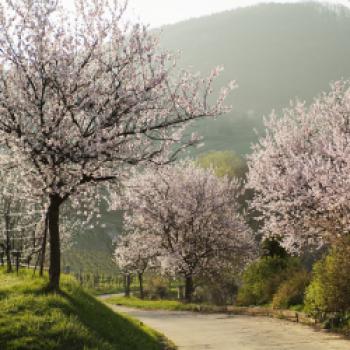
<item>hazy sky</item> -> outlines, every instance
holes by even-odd
[[[236,7],[247,6],[262,2],[262,0],[129,0],[129,8],[135,17],[141,20],[141,21],[154,27],[160,26],[165,24],[177,22],[188,18],[201,16],[226,10],[232,9]],[[348,0],[329,0],[328,3],[350,3]],[[297,2],[301,0],[272,0],[268,2]]]
[[[151,25],[153,27],[158,27],[167,24],[178,22],[189,18],[198,17],[214,13],[241,7],[248,6],[264,2],[286,3],[295,2],[302,2],[308,0],[129,0],[129,15],[132,20],[139,20],[143,23]],[[350,0],[313,0],[317,2],[323,2],[335,4],[337,3],[350,5]],[[63,0],[63,1],[67,7],[71,7],[73,2],[72,0]]]

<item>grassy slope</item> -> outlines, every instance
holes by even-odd
[[[18,278],[13,274],[7,274],[0,270],[0,349],[13,350],[54,350],[88,350],[92,349],[101,350],[154,350],[169,349],[161,335],[154,331],[129,318],[115,313],[102,303],[82,290],[74,280],[68,277],[63,277],[61,294],[46,294],[44,290],[46,283],[46,279],[32,278],[31,272],[22,271]]]

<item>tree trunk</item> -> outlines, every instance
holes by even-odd
[[[40,256],[40,266],[39,275],[42,276],[43,276],[43,272],[45,263],[46,251],[47,240],[48,222],[48,212],[46,212],[45,217],[44,228],[42,246]]]
[[[184,298],[184,289],[182,285],[180,286],[178,286],[178,300],[183,300]]]
[[[125,297],[129,297],[130,295],[130,290],[131,278],[130,274],[126,274],[125,277]]]
[[[8,234],[7,232],[6,245],[6,250],[5,255],[6,253],[7,269],[7,273],[13,272],[12,271],[11,253],[11,245]]]
[[[138,273],[139,285],[140,298],[143,299],[144,299],[144,295],[143,280],[143,275],[142,273]]]
[[[6,213],[5,218],[5,224],[6,238],[6,242],[5,251],[7,263],[7,273],[11,273],[12,271],[11,252],[11,242],[9,230],[10,226],[10,220],[8,215]]]
[[[50,198],[50,203],[47,214],[48,216],[49,239],[50,245],[50,255],[49,278],[49,290],[55,291],[59,291],[60,271],[60,247],[59,224],[59,211],[62,200],[58,195],[52,195]]]
[[[192,275],[187,275],[185,278],[185,298],[186,302],[190,302],[192,301],[193,291],[194,293],[193,279]]]

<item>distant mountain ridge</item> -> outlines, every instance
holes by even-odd
[[[161,35],[162,46],[173,51],[180,49],[182,53],[179,65],[205,74],[218,65],[223,65],[225,69],[219,82],[218,86],[235,79],[240,87],[233,92],[227,103],[234,105],[234,112],[214,122],[201,122],[197,128],[205,137],[206,146],[201,152],[213,149],[233,149],[242,154],[250,152],[250,144],[257,140],[253,128],[261,130],[262,116],[270,113],[273,108],[279,110],[288,105],[290,100],[296,97],[309,101],[320,92],[329,89],[329,82],[344,78],[350,78],[350,10],[341,6],[328,6],[311,2],[292,4],[265,4],[232,10],[163,27]]]

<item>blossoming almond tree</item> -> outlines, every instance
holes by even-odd
[[[251,204],[253,208],[259,212],[264,223],[263,231],[267,234],[276,234],[284,237],[284,244],[292,251],[298,252],[304,247],[311,244],[319,245],[335,238],[339,235],[348,234],[350,230],[350,177],[350,94],[349,83],[341,81],[333,84],[329,93],[324,93],[308,107],[301,103],[297,103],[291,108],[284,111],[284,115],[280,119],[273,115],[270,119],[266,121],[267,133],[254,148],[253,154],[249,158],[249,173],[247,186],[254,189],[256,194]]]
[[[136,273],[139,281],[139,288],[140,298],[143,299],[144,295],[143,278],[145,271],[160,264],[157,260],[161,253],[159,238],[145,233],[137,233],[133,234],[129,234],[121,237],[118,242],[114,254],[115,261],[126,277],[125,290],[128,297],[130,293],[130,274]]]
[[[3,152],[0,156],[0,247],[6,258],[7,268],[8,273],[12,271],[11,256],[16,250],[29,263],[33,255],[39,255],[43,236],[42,224],[45,216],[45,203],[41,201],[41,191],[33,191],[28,180],[33,174],[29,171],[28,164],[22,163],[22,173],[27,174],[24,178],[17,170],[17,161],[13,161],[11,155]]]
[[[168,262],[167,267],[175,273],[185,277],[185,298],[190,301],[194,290],[193,277],[203,272],[213,263],[221,259],[230,258],[239,252],[245,252],[247,257],[253,250],[254,244],[252,235],[239,212],[237,199],[241,192],[238,181],[216,177],[211,170],[200,169],[190,162],[185,162],[154,170],[150,169],[128,181],[125,186],[125,197],[124,208],[126,209],[125,222],[126,229],[134,232],[147,233],[154,237],[154,243],[159,239],[163,265]]]
[[[71,197],[89,192],[96,184],[120,179],[121,173],[127,166],[148,163],[160,164],[171,161],[184,148],[197,142],[196,138],[182,136],[184,129],[189,122],[202,117],[214,117],[228,110],[223,104],[228,89],[223,89],[217,100],[209,105],[208,100],[212,92],[212,82],[220,70],[216,68],[209,77],[204,79],[184,71],[175,74],[173,57],[159,48],[157,38],[142,25],[127,26],[124,19],[125,4],[114,0],[75,0],[74,17],[67,15],[60,0],[5,0],[0,8],[0,143],[11,149],[12,154],[21,154],[34,166],[44,185],[42,189],[49,199],[48,219],[50,251],[50,289],[59,289],[60,255],[59,215],[62,203]]]

